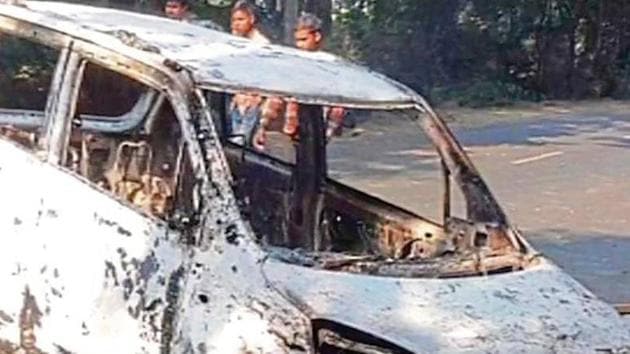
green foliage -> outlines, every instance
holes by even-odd
[[[431,92],[431,96],[437,103],[448,102],[456,102],[459,106],[475,108],[493,106],[509,106],[518,101],[525,101],[538,102],[544,99],[544,95],[537,92],[526,89],[519,85],[513,83],[498,81],[484,80],[486,81],[475,81],[465,85],[436,88]]]
[[[55,50],[20,39],[5,36],[0,38],[0,106],[7,108],[43,109],[46,103],[47,95],[58,54]]]
[[[282,6],[287,1],[299,1],[300,9],[317,13],[328,23],[333,19],[332,29],[326,45],[327,49],[390,75],[435,100],[456,100],[465,105],[502,105],[517,100],[527,100],[602,97],[629,97],[630,90],[630,1],[619,0],[322,0],[255,0],[261,9],[263,30],[278,43],[283,36],[284,28]],[[64,0],[160,14],[165,0]],[[194,11],[201,19],[209,19],[228,29],[232,0],[223,0],[220,6],[211,6],[204,0],[192,1]],[[52,70],[33,63],[18,67],[10,63],[19,52],[19,48],[3,59],[5,74],[0,78],[1,84],[19,77],[26,86],[38,86],[27,79],[39,70]]]
[[[438,1],[410,0],[339,0],[336,12],[334,50],[340,54],[368,64],[427,94],[436,95],[461,95],[463,104],[502,104],[511,100],[536,100],[540,97],[559,98],[584,98],[623,94],[628,70],[623,58],[630,50],[630,2],[618,0],[605,1],[593,0],[445,0]]]
[[[203,19],[209,19],[220,26],[226,30],[230,28],[230,20],[231,8],[223,6],[222,7],[214,6],[209,6],[205,3],[195,2],[192,7],[194,13]]]
[[[336,18],[333,37],[337,52],[359,60],[396,77],[418,89],[429,89],[435,80],[448,80],[452,76],[458,76],[458,69],[453,67],[446,71],[433,71],[440,60],[442,69],[449,67],[452,59],[458,56],[458,47],[451,45],[449,36],[456,25],[455,13],[460,6],[459,1],[453,0],[434,1],[430,0],[391,0],[387,1],[371,0],[358,1],[348,0],[340,0],[335,12]]]

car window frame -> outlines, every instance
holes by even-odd
[[[40,130],[40,136],[35,151],[31,151],[34,155],[42,158],[46,158],[49,151],[49,145],[50,137],[47,135],[50,133],[48,123],[54,113],[54,104],[58,99],[59,93],[56,87],[59,83],[59,77],[64,71],[64,65],[69,58],[71,52],[69,49],[72,45],[73,41],[69,38],[61,38],[53,35],[44,29],[37,28],[30,31],[19,31],[19,25],[20,21],[13,19],[2,17],[0,28],[0,34],[9,36],[44,46],[58,51],[52,78],[48,89],[45,110],[4,108],[0,107],[0,122],[9,124],[24,128],[34,128]],[[23,118],[27,118],[25,122]]]
[[[0,33],[31,41],[59,50],[60,54],[55,69],[44,112],[26,111],[17,116],[28,115],[27,125],[37,126],[43,129],[37,155],[45,162],[61,167],[66,173],[75,174],[65,166],[72,125],[77,123],[74,110],[77,106],[79,89],[86,63],[90,62],[101,67],[131,78],[141,83],[151,90],[137,102],[131,112],[114,118],[91,115],[83,115],[83,128],[104,133],[122,133],[128,130],[137,128],[145,120],[141,129],[150,129],[151,119],[145,119],[150,115],[156,115],[164,100],[168,100],[182,129],[182,142],[191,165],[194,178],[198,180],[207,179],[205,175],[206,166],[202,163],[203,157],[191,123],[194,115],[189,106],[190,98],[194,96],[194,85],[186,80],[187,76],[182,80],[171,77],[160,68],[153,67],[150,62],[146,62],[127,56],[123,52],[115,51],[81,39],[71,37],[42,26],[0,15]],[[134,211],[163,225],[169,225],[170,220],[165,220],[145,212],[131,204],[108,194],[111,198],[121,202]],[[194,186],[193,193],[195,197],[194,213],[200,214],[203,202],[198,186]],[[7,115],[7,122],[14,121],[19,117]],[[85,181],[95,188],[99,189],[98,185],[90,181]],[[134,64],[120,65],[121,62]],[[61,97],[64,90],[66,97]]]
[[[127,72],[120,67],[104,61],[100,61],[85,55],[79,51],[74,51],[80,58],[78,63],[80,75],[76,76],[72,85],[76,87],[77,92],[68,103],[74,113],[65,117],[63,121],[58,123],[67,128],[68,138],[74,124],[77,124],[77,118],[74,112],[78,104],[78,91],[84,77],[84,67],[89,63],[125,76],[142,84],[150,90],[148,95],[143,99],[148,99],[148,103],[137,102],[133,109],[135,110],[139,104],[147,105],[146,109],[135,117],[131,114],[122,115],[114,119],[109,118],[103,119],[93,115],[81,115],[80,119],[87,119],[80,123],[81,128],[90,132],[121,134],[134,129],[150,129],[151,120],[156,116],[164,101],[171,105],[177,121],[182,129],[181,143],[185,149],[184,153],[187,154],[195,172],[194,161],[191,145],[191,141],[183,132],[185,122],[190,121],[191,114],[186,105],[175,104],[174,92],[168,89],[166,84],[162,87],[152,86],[150,81],[131,75],[131,68]],[[103,190],[108,196],[124,204],[131,209],[163,225],[171,226],[175,229],[181,229],[176,220],[164,219],[144,211],[139,207],[108,192]],[[57,141],[58,146],[63,146],[62,156],[65,158],[70,145],[69,138]],[[64,158],[53,162],[59,165],[65,170],[72,173],[66,166]],[[195,205],[192,212],[196,214],[200,213],[200,205]],[[101,189],[97,184],[92,181],[87,180],[88,183],[96,188]],[[193,172],[196,179],[198,173]],[[196,187],[192,194],[197,193]],[[123,120],[129,118],[129,123]]]

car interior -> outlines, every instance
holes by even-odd
[[[148,214],[163,219],[170,219],[178,209],[192,209],[192,183],[190,163],[177,119],[171,105],[164,95],[128,77],[85,60],[83,73],[72,120],[72,130],[63,163],[65,167]],[[0,39],[0,47],[6,49],[0,59],[0,134],[30,151],[43,150],[40,145],[49,93],[60,51],[26,39],[3,35]]]
[[[245,216],[250,222],[258,238],[271,248],[279,247],[319,254],[320,258],[340,253],[370,259],[423,260],[439,259],[444,256],[464,254],[482,247],[498,252],[513,248],[500,228],[468,222],[464,219],[449,216],[443,225],[339,180],[330,175],[326,157],[327,141],[325,135],[325,120],[321,119],[324,108],[320,106],[300,105],[299,137],[290,138],[277,129],[268,133],[268,146],[275,136],[278,144],[283,144],[284,148],[271,147],[262,151],[253,146],[236,142],[230,134],[229,97],[223,94],[210,93],[208,100],[212,108],[212,116],[221,133],[227,157],[235,179],[235,190]]]

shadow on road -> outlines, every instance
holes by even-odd
[[[597,233],[598,232],[547,229],[526,232],[528,239],[536,249],[544,254],[600,297],[609,302],[614,303],[630,302],[630,235],[616,235]]]
[[[455,133],[464,146],[494,146],[503,144],[514,145],[547,145],[548,140],[586,134],[596,135],[588,139],[598,144],[614,147],[630,148],[630,123],[630,118],[626,116],[593,116],[591,117],[578,117],[547,119],[534,122],[506,123],[501,123],[479,128],[463,128],[454,126]],[[617,136],[599,135],[603,132],[614,130]],[[554,140],[553,144],[572,144],[566,141],[560,142]]]

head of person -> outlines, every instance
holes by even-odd
[[[234,5],[231,12],[231,28],[232,34],[239,36],[248,37],[252,31],[256,28],[257,18],[256,7],[246,0],[238,0]]]
[[[322,21],[315,15],[307,13],[303,15],[298,19],[294,34],[296,47],[303,50],[312,51],[320,50],[323,44]]]
[[[188,0],[167,0],[165,4],[164,10],[165,14],[168,18],[179,20],[184,20],[188,14],[189,10],[189,5]]]

